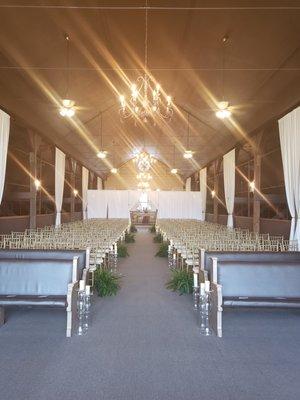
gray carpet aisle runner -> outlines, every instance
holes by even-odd
[[[191,297],[179,296],[166,290],[164,286],[169,276],[166,260],[154,256],[158,246],[152,242],[153,236],[147,232],[138,232],[135,243],[129,246],[130,257],[120,262],[120,269],[124,275],[121,291],[116,297],[101,299],[95,297],[93,303],[92,325],[87,336],[64,339],[65,315],[61,310],[13,310],[8,313],[9,321],[0,331],[0,400],[61,400],[93,399],[102,400],[184,400],[210,400],[274,400],[278,399],[295,400],[300,398],[300,314],[296,311],[225,311],[224,339],[200,337],[196,324],[196,317],[192,309]]]

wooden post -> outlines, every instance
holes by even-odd
[[[29,153],[30,174],[30,225],[30,229],[35,229],[36,227],[36,208],[37,210],[36,203],[37,191],[34,180],[35,180],[36,174],[36,152],[33,151]]]
[[[41,139],[36,133],[29,130],[28,133],[29,137],[29,141],[31,145],[31,150],[29,154],[29,161],[30,183],[30,229],[36,229],[37,202],[37,190],[35,184],[35,179],[37,179],[37,153],[41,143]]]
[[[253,233],[260,233],[260,212],[261,198],[260,194],[261,190],[261,167],[262,151],[261,144],[263,132],[262,130],[256,137],[256,144],[253,149],[254,159],[254,178],[255,188],[253,196]]]

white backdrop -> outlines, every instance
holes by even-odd
[[[131,190],[89,190],[87,196],[87,203],[88,218],[119,218],[129,218],[131,209],[137,205],[141,196],[142,192]],[[148,200],[154,207],[158,209],[158,218],[201,219],[202,210],[201,203],[201,196],[200,192],[168,191],[148,191]]]

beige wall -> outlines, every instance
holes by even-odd
[[[154,190],[158,189],[163,190],[183,190],[183,183],[182,179],[178,176],[170,173],[170,169],[166,165],[161,162],[157,160],[151,169],[150,172],[153,178],[150,183],[150,189]],[[117,174],[110,174],[105,182],[105,189],[137,189],[138,181],[136,177],[138,173],[137,168],[133,160],[131,160],[121,166],[119,169]]]

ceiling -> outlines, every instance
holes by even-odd
[[[101,176],[108,175],[111,165],[118,166],[132,158],[134,151],[143,147],[171,167],[176,167],[184,178],[233,146],[237,142],[266,122],[275,118],[300,101],[300,1],[283,1],[263,0],[226,1],[148,0],[149,18],[148,65],[152,75],[173,98],[176,106],[175,114],[170,122],[154,126],[148,123],[135,126],[132,120],[121,123],[118,112],[118,94],[129,93],[125,80],[134,81],[141,72],[144,57],[145,1],[107,1],[87,0],[83,2],[74,1],[0,0],[1,33],[0,38],[0,105],[32,127],[37,129],[65,151],[77,158],[86,166]],[[78,110],[72,121],[59,117],[58,107],[66,91],[66,45],[64,37],[66,31],[70,36],[70,78],[69,97],[75,100]],[[222,94],[229,101],[233,111],[233,121],[225,124],[215,117],[216,102],[221,100]],[[98,159],[96,153],[100,146],[99,125],[99,111],[104,111],[103,116],[103,145],[110,154],[106,163]],[[191,113],[190,148],[195,152],[193,161],[183,159],[182,154],[187,145],[186,113]],[[223,57],[222,40],[225,34],[229,37]]]

